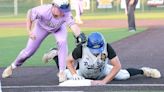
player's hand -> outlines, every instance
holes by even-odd
[[[100,85],[106,85],[106,83],[104,81],[100,80],[94,80],[92,81],[91,82],[92,87],[93,86]]]
[[[74,74],[72,79],[75,80],[84,80],[85,78],[76,74]]]
[[[78,45],[82,45],[82,44],[86,43],[87,39],[86,35],[83,33],[79,33],[81,34],[77,37],[76,38],[76,43],[77,47]]]
[[[36,37],[31,30],[30,32],[29,30],[29,37],[33,40],[37,39],[36,38]]]

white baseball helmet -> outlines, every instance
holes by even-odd
[[[70,7],[69,2],[68,0],[53,0],[52,3],[53,5],[58,7],[61,11],[66,12],[70,11]]]

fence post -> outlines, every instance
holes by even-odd
[[[94,10],[94,0],[91,0],[91,11],[93,14]]]
[[[145,8],[144,4],[145,0],[141,0],[142,6],[142,12],[144,12],[144,6]]]
[[[119,13],[120,9],[120,2],[122,1],[119,0],[115,2],[116,4],[115,3],[116,7],[116,12]]]
[[[18,14],[18,0],[14,0],[14,16],[17,16]]]
[[[40,0],[40,4],[43,5],[43,0]]]

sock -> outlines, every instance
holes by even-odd
[[[12,69],[18,68],[17,67],[13,62],[11,65]]]
[[[54,60],[56,64],[58,69],[59,69],[59,67],[58,56],[56,56],[52,59]]]
[[[134,68],[128,68],[127,71],[129,72],[130,76],[138,75],[139,74],[143,75],[143,70]]]

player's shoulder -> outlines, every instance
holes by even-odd
[[[74,50],[75,51],[82,51],[83,46],[81,45],[77,45]]]
[[[65,17],[73,16],[71,10],[67,12],[64,12]]]
[[[110,43],[106,43],[107,48],[112,46],[111,45]]]
[[[40,7],[47,8],[51,8],[52,6],[52,4],[44,4],[39,6],[42,6]]]
[[[109,51],[113,50],[113,48],[110,43],[106,43],[107,52],[111,52]]]

